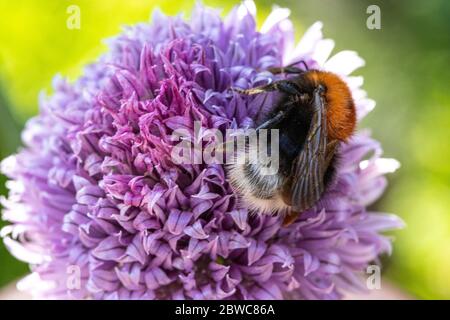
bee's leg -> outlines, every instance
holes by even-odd
[[[283,227],[286,227],[292,224],[298,217],[300,213],[301,212],[296,212],[292,211],[286,215],[283,221]]]
[[[276,67],[270,68],[267,70],[273,74],[280,74],[284,73],[289,74],[297,74],[304,73],[305,71],[297,67],[289,66],[285,67]]]
[[[281,80],[269,84],[249,89],[245,89],[233,88],[231,89],[241,94],[249,95],[253,95],[266,92],[275,91],[280,91],[287,94],[296,95],[300,94],[298,86],[293,82],[289,80]]]
[[[298,74],[303,73],[309,69],[306,63],[302,60],[291,64],[285,67],[276,67],[270,68],[267,70],[273,74],[278,74],[282,73],[291,74]],[[302,64],[304,68],[304,70],[294,66],[298,64]]]

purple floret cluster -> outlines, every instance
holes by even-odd
[[[173,131],[182,127],[192,133],[195,120],[205,128],[221,130],[252,127],[258,117],[274,103],[269,95],[243,96],[231,91],[230,87],[248,88],[270,82],[274,76],[264,70],[302,60],[311,68],[332,71],[345,79],[352,91],[359,120],[375,106],[361,88],[363,78],[349,74],[365,63],[353,51],[343,51],[329,58],[334,45],[332,40],[323,38],[319,21],[312,26],[296,46],[288,9],[275,8],[259,31],[256,27],[253,2],[246,1],[222,19],[217,11],[197,5],[189,21],[155,12],[151,22],[131,26],[109,41],[109,51],[96,62],[86,67],[81,77],[72,84],[57,76],[53,82],[54,94],[41,98],[39,114],[28,122],[23,133],[24,148],[2,162],[2,170],[8,177],[9,198],[3,200],[3,218],[11,223],[1,231],[5,244],[15,256],[31,265],[32,273],[19,285],[40,298],[147,299],[339,299],[346,291],[365,288],[364,272],[369,264],[377,263],[379,255],[391,252],[391,239],[380,232],[401,227],[402,221],[395,216],[366,210],[367,206],[379,198],[386,186],[385,174],[396,169],[397,161],[381,158],[380,144],[360,130],[348,143],[340,145],[340,162],[335,182],[315,207],[305,212],[290,226],[282,227],[282,217],[261,215],[242,207],[227,180],[225,166],[218,164],[175,164],[170,154],[176,143],[172,138]]]

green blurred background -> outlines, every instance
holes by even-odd
[[[371,127],[374,136],[383,143],[386,156],[400,159],[402,169],[389,177],[390,185],[384,197],[374,205],[374,209],[398,214],[407,222],[407,228],[395,233],[395,250],[392,258],[385,261],[385,277],[413,297],[441,299],[450,298],[450,166],[450,96],[449,91],[450,33],[450,0],[419,1],[331,0],[324,1],[302,0],[257,1],[259,24],[275,5],[291,8],[298,38],[315,20],[323,20],[325,36],[336,40],[336,50],[349,49],[358,51],[368,64],[357,72],[365,77],[365,88],[377,103],[376,109],[364,120],[363,127]],[[37,96],[41,90],[50,90],[51,79],[57,73],[73,78],[80,74],[81,67],[106,50],[101,39],[118,33],[123,25],[148,20],[150,12],[157,6],[167,13],[189,12],[195,1],[107,0],[62,1],[0,0],[0,158],[13,153],[20,144],[20,132],[26,120],[38,112]],[[27,273],[27,266],[14,260],[1,244],[0,249],[0,288]],[[366,28],[367,6],[377,4],[381,9],[381,30],[370,30]],[[74,3],[81,9],[81,29],[70,30],[66,27],[67,7]],[[203,1],[227,12],[237,1]],[[6,191],[4,187],[5,177],[0,176],[0,191],[3,196]]]

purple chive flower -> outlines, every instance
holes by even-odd
[[[23,134],[24,147],[19,153],[4,160],[1,168],[9,178],[9,198],[3,200],[3,218],[12,223],[1,231],[6,245],[17,258],[30,263],[33,273],[19,284],[39,297],[113,299],[339,299],[346,290],[364,289],[364,279],[359,276],[381,254],[391,252],[391,240],[379,232],[400,227],[403,223],[396,216],[366,211],[366,207],[381,195],[386,185],[385,173],[395,170],[398,165],[395,160],[381,158],[380,144],[361,131],[347,144],[340,146],[341,160],[336,182],[315,207],[304,213],[290,227],[282,227],[282,217],[262,216],[239,207],[222,165],[175,165],[170,153],[176,142],[171,139],[172,130],[183,128],[192,131],[194,121],[200,121],[203,127],[223,130],[250,126],[274,102],[266,95],[243,97],[229,90],[233,86],[245,88],[267,83],[274,76],[263,70],[303,59],[310,67],[332,71],[343,77],[353,92],[359,120],[376,105],[360,87],[363,79],[348,74],[365,63],[352,51],[343,51],[329,58],[334,41],[322,38],[321,23],[314,23],[296,47],[288,9],[274,9],[260,30],[256,30],[253,2],[247,1],[222,20],[217,12],[199,5],[195,8],[190,21],[155,13],[150,24],[137,24],[109,41],[110,52],[85,69],[83,76],[71,84],[57,76],[54,81],[54,95],[42,98],[40,114],[29,121]]]

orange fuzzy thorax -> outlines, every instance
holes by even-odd
[[[308,72],[307,77],[316,85],[322,84],[326,88],[325,95],[327,114],[327,128],[328,138],[332,140],[336,139],[342,141],[347,140],[354,132],[356,125],[356,112],[354,102],[350,90],[345,82],[339,77],[333,73],[313,70],[313,71]]]

